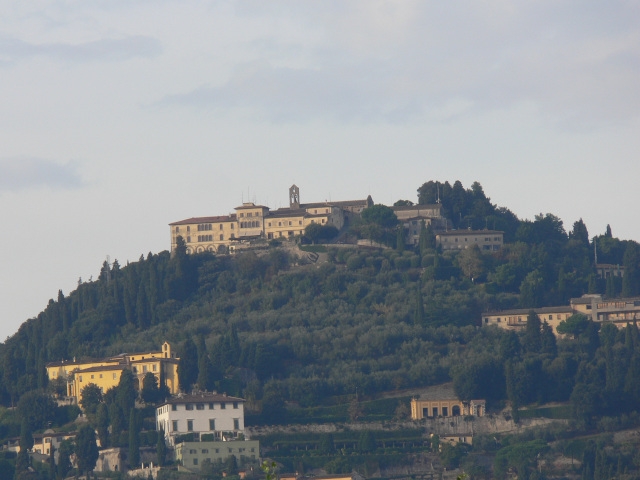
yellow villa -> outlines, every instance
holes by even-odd
[[[63,378],[67,387],[67,396],[73,398],[79,404],[81,397],[82,391],[88,384],[95,384],[104,392],[118,385],[122,372],[126,369],[131,370],[134,375],[134,384],[137,389],[141,389],[143,377],[149,372],[153,373],[159,380],[161,371],[163,373],[166,386],[171,394],[176,394],[179,390],[177,367],[179,360],[172,351],[169,343],[165,342],[159,352],[145,352],[119,355],[100,359],[93,359],[81,361],[71,361],[53,362],[46,365],[48,377],[51,382]]]

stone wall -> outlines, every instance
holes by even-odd
[[[559,423],[566,424],[567,420],[535,419],[522,419],[518,425],[512,419],[497,415],[488,415],[483,417],[471,417],[465,416],[428,419],[417,421],[395,422],[348,423],[332,424],[291,425],[277,426],[258,426],[246,428],[245,434],[249,437],[280,433],[284,434],[307,433],[334,433],[344,431],[362,431],[366,430],[381,431],[391,431],[407,429],[423,428],[425,437],[432,434],[445,435],[473,435],[495,433],[518,432],[535,427],[548,425],[552,423]]]

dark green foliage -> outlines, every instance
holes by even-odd
[[[330,454],[334,452],[335,448],[333,437],[331,434],[326,434],[321,437],[319,448],[320,453],[325,454]]]
[[[167,450],[165,440],[165,434],[163,429],[159,429],[161,430],[158,432],[156,449],[157,455],[157,463],[160,467],[165,465]]]
[[[96,411],[102,400],[102,391],[97,385],[93,383],[89,383],[82,389],[81,394],[80,404],[85,413],[92,415],[96,413]]]
[[[330,225],[324,225],[317,223],[312,223],[306,227],[304,231],[304,235],[311,243],[315,244],[323,241],[327,241],[333,238],[338,234],[338,230],[334,226]]]
[[[629,242],[624,253],[623,261],[625,269],[622,284],[622,297],[630,297],[640,295],[640,245],[634,242]]]
[[[178,365],[178,373],[181,391],[190,392],[191,390],[191,386],[197,382],[198,374],[198,358],[196,345],[191,338],[187,338],[180,354],[180,361]]]
[[[200,356],[198,363],[198,372],[197,383],[201,390],[210,391],[214,390],[216,378],[216,373],[208,353],[205,348],[203,352]]]
[[[58,464],[57,468],[58,474],[60,478],[66,478],[67,474],[71,469],[71,462],[70,457],[74,451],[74,443],[70,440],[64,440],[60,445],[58,453]]]
[[[484,357],[476,359],[471,363],[463,365],[455,369],[453,374],[454,386],[455,391],[458,398],[467,401],[474,399],[486,399],[490,401],[498,400],[504,398],[505,394],[505,378],[502,364],[496,359],[491,357]]]
[[[160,401],[160,391],[158,385],[158,380],[155,375],[151,372],[147,372],[143,378],[142,387],[140,394],[143,401],[147,403],[154,403]]]
[[[415,304],[414,317],[414,325],[424,325],[426,318],[421,288],[419,283],[416,292]]]
[[[131,410],[134,408],[137,394],[134,384],[134,380],[133,373],[128,369],[124,369],[121,374],[119,383],[116,389],[115,402],[118,406],[124,418],[128,418]]]
[[[529,478],[530,471],[536,469],[536,460],[538,455],[548,450],[550,448],[544,440],[535,440],[530,442],[505,447],[499,450],[496,455],[494,461],[494,472],[497,478],[504,478],[507,472],[510,467],[515,469],[519,478]]]
[[[100,442],[102,448],[106,448],[109,444],[109,433],[108,428],[109,424],[108,409],[107,405],[101,402],[97,409],[96,416],[96,428]]]
[[[401,226],[397,229],[396,240],[396,250],[398,250],[398,252],[403,252],[405,249],[405,232],[404,228]]]
[[[95,466],[99,455],[95,434],[93,428],[89,425],[83,425],[78,431],[75,442],[75,453],[77,457],[78,469],[81,473],[91,472]]]
[[[586,330],[589,322],[589,320],[587,316],[580,314],[574,314],[565,320],[561,321],[557,328],[558,333],[571,335],[575,338],[578,338],[579,335]]]
[[[363,453],[373,452],[376,448],[376,443],[375,438],[373,434],[370,430],[365,430],[367,431],[362,432],[358,441],[358,450]]]
[[[136,409],[131,409],[129,421],[129,452],[128,461],[130,469],[137,468],[140,461],[140,427],[137,414]]]
[[[126,427],[124,419],[124,413],[116,402],[110,404],[108,408],[108,416],[110,421],[111,427],[111,442],[112,446],[119,446],[120,442],[120,434]]]
[[[33,431],[44,427],[55,418],[56,408],[55,404],[49,395],[36,391],[31,391],[23,395],[18,402],[17,411],[20,418],[27,421],[29,428]]]
[[[542,326],[541,337],[541,353],[548,354],[553,356],[557,355],[557,345],[555,336],[553,330],[549,324],[545,321]]]
[[[56,472],[55,453],[55,449],[52,444],[50,448],[50,455],[48,460],[49,472],[49,476],[50,480],[55,480],[56,476]]]
[[[4,459],[0,459],[0,478],[8,480],[14,478],[15,472],[15,466],[9,460],[2,458]]]
[[[527,318],[525,333],[523,339],[523,346],[526,351],[532,353],[539,353],[542,347],[541,323],[539,317],[534,311],[530,311]]]
[[[397,226],[398,220],[395,214],[391,208],[381,204],[377,204],[367,208],[362,211],[362,218],[365,223],[376,224],[383,228],[391,228]]]
[[[21,450],[29,451],[34,445],[34,440],[32,434],[32,430],[29,422],[27,418],[23,418],[21,423],[20,442],[20,446]]]

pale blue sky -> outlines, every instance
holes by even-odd
[[[618,237],[640,240],[638,218],[640,127],[640,3],[627,1],[375,1],[120,1],[62,2],[37,1],[0,4],[0,214],[6,229],[0,244],[3,252],[0,340],[15,332],[21,322],[39,313],[60,289],[69,294],[79,278],[95,277],[107,254],[121,263],[169,248],[168,223],[192,216],[226,214],[248,197],[273,208],[286,205],[288,186],[298,184],[303,202],[373,197],[376,202],[390,204],[400,198],[416,200],[416,189],[426,180],[479,181],[494,203],[509,207],[522,219],[544,211],[560,215],[568,229],[581,216],[592,235],[603,232],[608,222]]]

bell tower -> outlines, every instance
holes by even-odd
[[[299,189],[295,184],[291,186],[289,190],[290,208],[296,208],[296,209],[300,208],[300,200]]]

